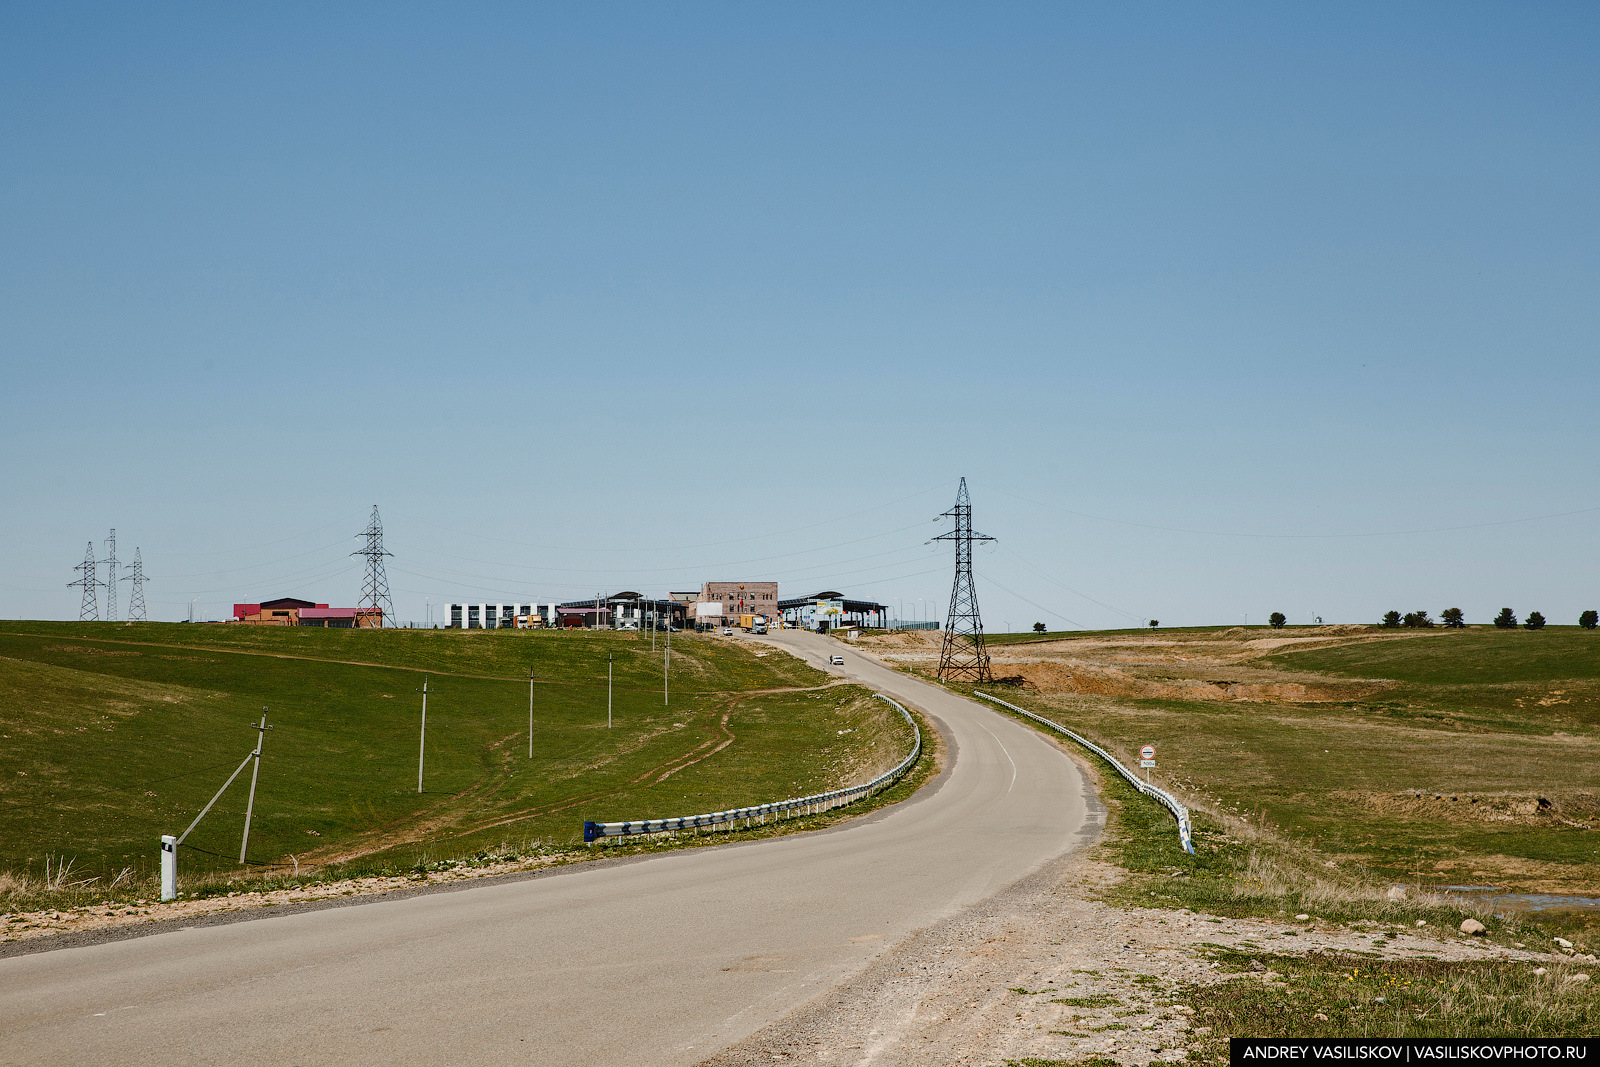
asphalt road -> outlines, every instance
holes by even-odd
[[[846,667],[825,667],[916,706],[942,724],[953,745],[954,764],[940,785],[874,818],[833,831],[667,854],[598,869],[578,867],[527,881],[181,931],[0,960],[0,1064],[393,1064],[687,1065],[741,1039],[849,977],[905,936],[986,898],[1084,840],[1095,828],[1091,789],[1070,759],[1035,733],[988,710],[845,650]],[[768,638],[820,665],[841,644],[814,635],[784,631]]]

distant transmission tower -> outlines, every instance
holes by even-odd
[[[82,604],[80,610],[80,621],[98,621],[99,616],[98,609],[97,587],[101,584],[96,577],[96,555],[92,540],[87,545],[86,555],[83,563],[73,569],[82,572],[82,577],[74,582],[68,583],[68,587],[81,586],[83,590]]]
[[[975,683],[989,683],[993,681],[973,579],[972,564],[972,545],[974,541],[993,541],[993,537],[973,532],[971,525],[971,507],[966,484],[963,476],[954,508],[940,516],[954,518],[955,529],[934,539],[954,541],[956,548],[956,567],[938,673],[940,680],[962,679]]]
[[[378,506],[374,504],[368,527],[360,536],[366,537],[366,548],[351,555],[365,557],[367,562],[361,597],[360,607],[379,609],[382,626],[392,625],[393,606],[382,557],[393,555],[382,548],[382,529]]]
[[[141,549],[136,546],[135,558],[131,566],[131,574],[121,579],[132,581],[128,617],[129,622],[141,622],[148,621],[143,587],[146,578],[142,569]]]
[[[113,527],[109,533],[107,541],[108,548],[107,573],[103,584],[106,590],[107,620],[113,622],[117,620],[117,573],[118,562],[116,554],[116,532]]]

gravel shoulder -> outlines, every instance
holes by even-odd
[[[919,1067],[987,1067],[1026,1057],[1074,1061],[1099,1056],[1128,1065],[1183,1061],[1203,1032],[1188,1021],[1193,1012],[1176,994],[1185,987],[1238,979],[1206,959],[1212,947],[1290,954],[1324,951],[1395,959],[1551,961],[1552,956],[1520,951],[1429,927],[1376,946],[1371,931],[1309,919],[1304,921],[1224,918],[1182,910],[1113,907],[1095,898],[1126,876],[1125,872],[1088,853],[1074,853],[1049,865],[983,904],[921,932],[878,961],[862,975],[739,1044],[703,1062],[702,1067],[749,1067],[787,1061],[826,1065],[915,1065]],[[1280,982],[1282,977],[1267,969],[1251,981]]]

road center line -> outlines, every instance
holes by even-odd
[[[997,744],[1005,755],[1012,768],[1012,774],[1006,795],[1010,793],[1014,787],[1018,774],[1018,770],[1016,765],[1005,746],[995,734],[985,726],[980,723],[978,725],[995,740]]]

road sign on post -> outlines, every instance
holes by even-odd
[[[1154,746],[1146,745],[1140,749],[1141,761],[1141,767],[1145,769],[1146,782],[1149,783],[1149,768],[1156,766]]]

